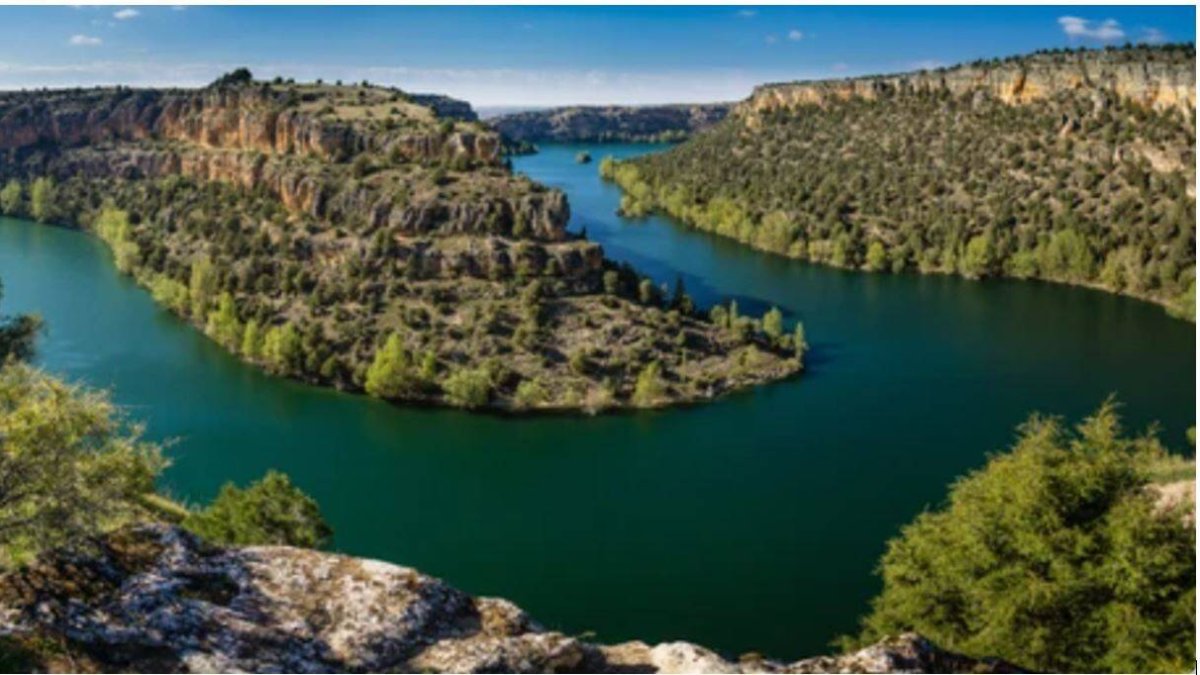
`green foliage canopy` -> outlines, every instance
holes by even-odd
[[[1169,458],[1153,436],[1127,437],[1122,434],[1115,406],[1110,400],[1070,433],[1058,419],[1034,416],[1022,426],[1014,448],[954,484],[945,507],[922,514],[890,543],[881,565],[884,587],[864,622],[863,641],[915,629],[944,648],[976,656],[997,656],[1027,668],[1052,671],[1181,672],[1191,668],[1195,635],[1195,532],[1178,510],[1163,512],[1148,484],[1157,466]]]

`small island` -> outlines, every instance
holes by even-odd
[[[592,162],[592,156],[587,151],[582,151],[577,153],[575,157],[576,162],[580,164],[586,164]]]

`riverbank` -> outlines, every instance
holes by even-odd
[[[626,195],[639,195],[636,208],[629,207],[631,203],[623,199],[618,214],[635,220],[644,217],[652,211],[666,216],[686,227],[734,241],[760,252],[812,264],[862,273],[898,274],[883,264],[876,268],[866,265],[839,264],[832,259],[812,258],[804,247],[790,246],[782,250],[765,241],[761,229],[750,227],[724,229],[708,225],[709,221],[695,217],[693,209],[672,210],[671,204],[654,198],[653,193],[640,179],[635,172],[620,170],[602,160],[598,169],[602,177],[620,187]],[[906,267],[898,273],[936,274],[960,277],[975,280],[986,277],[1010,278],[1025,281],[1037,281],[1086,288],[1126,296],[1162,307],[1171,317],[1195,323],[1195,297],[1180,299],[1133,291],[1126,288],[1116,288],[1099,282],[1058,277],[1005,274],[969,275],[957,269],[947,269],[934,266],[921,266],[917,268]]]

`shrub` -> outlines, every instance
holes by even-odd
[[[263,478],[243,490],[230,483],[225,484],[215,500],[208,507],[190,514],[183,522],[183,527],[210,542],[221,545],[288,545],[309,548],[325,548],[330,542],[333,532],[321,514],[317,504],[310,496],[294,486],[285,474],[271,470]]]
[[[487,405],[490,399],[492,387],[490,374],[486,368],[469,369],[463,368],[456,371],[446,378],[442,385],[448,401],[455,405],[466,408],[477,408]]]
[[[1015,447],[954,484],[944,508],[922,514],[889,544],[881,566],[884,588],[864,622],[863,641],[913,629],[947,649],[977,656],[998,656],[1022,666],[1045,671],[1181,672],[1191,668],[1195,633],[1195,532],[1178,510],[1161,512],[1148,485],[1153,468],[1168,456],[1153,436],[1129,438],[1121,433],[1115,406],[1110,400],[1070,433],[1058,419],[1035,416],[1021,426]]]
[[[641,407],[651,407],[661,402],[666,392],[666,385],[662,376],[662,367],[658,361],[653,361],[642,369],[637,378],[632,398],[634,404]]]
[[[166,465],[157,446],[141,441],[140,429],[125,424],[105,394],[73,387],[23,364],[10,364],[0,369],[0,485],[7,486],[0,501],[0,546],[7,561],[20,561],[44,548],[84,545],[86,538],[114,525],[129,521],[138,514],[137,500],[154,489],[154,479]]]

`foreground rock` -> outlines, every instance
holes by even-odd
[[[1005,664],[975,660],[942,652],[919,636],[905,635],[848,655],[808,659],[789,664],[753,659],[732,662],[711,651],[689,643],[598,645],[544,629],[511,602],[493,598],[475,598],[411,569],[380,562],[285,547],[211,548],[176,528],[145,525],[108,537],[93,555],[53,556],[26,570],[0,578],[0,628],[4,663],[22,669],[61,672],[118,671],[149,672],[318,672],[341,671],[502,672],[1005,672]]]

